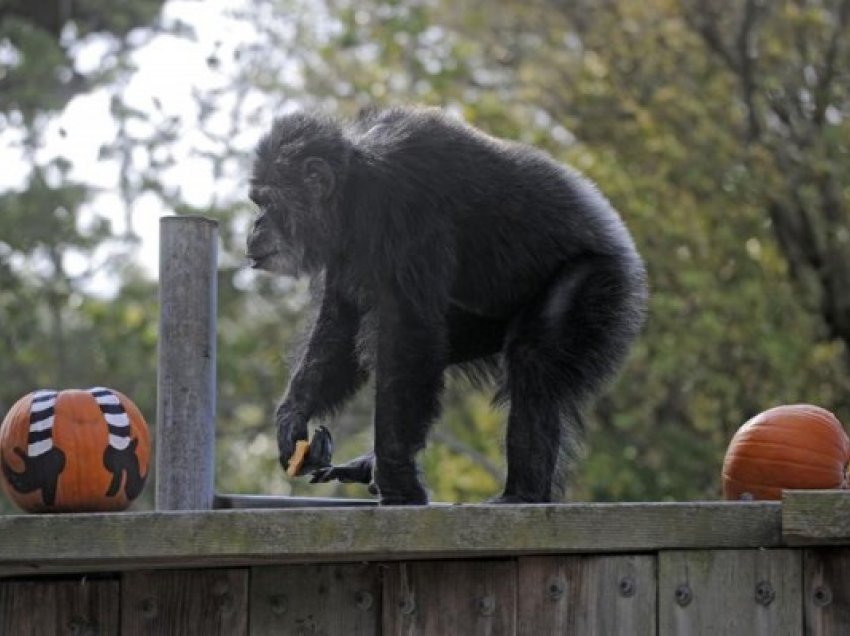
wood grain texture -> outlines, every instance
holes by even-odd
[[[789,545],[816,545],[845,544],[850,543],[850,490],[826,490],[822,491],[784,491],[782,503],[782,522],[783,536]]]
[[[656,559],[652,556],[569,556],[565,557],[530,557],[520,559],[518,565],[518,634],[575,634],[608,636],[646,634],[656,634]]]
[[[821,548],[804,551],[804,599],[806,634],[813,636],[843,636],[850,633],[850,548]]]
[[[258,567],[252,569],[250,588],[250,633],[259,636],[270,634],[345,634],[349,636],[372,636],[380,634],[381,594],[381,579],[378,565],[361,564],[334,564],[330,565],[298,565]]]
[[[119,626],[119,584],[117,578],[89,580],[82,577],[75,580],[51,581],[18,581],[0,582],[0,635],[43,635],[62,634],[109,635],[117,634]]]
[[[248,625],[248,569],[207,569],[125,573],[121,583],[121,636],[147,635],[160,636],[193,634],[233,636],[247,635]]]
[[[698,636],[709,634],[716,636],[794,636],[803,634],[802,595],[802,560],[800,550],[719,550],[715,551],[685,551],[663,552],[658,555],[659,635]]]
[[[516,561],[447,561],[417,562],[388,565],[384,575],[383,612],[383,636],[406,635],[434,635],[461,634],[465,636],[516,634]]]
[[[453,558],[563,553],[645,552],[669,548],[776,547],[782,545],[779,503],[717,503],[691,504],[597,504],[497,506],[493,505],[275,510],[220,510],[216,511],[0,516],[0,574],[62,571],[72,567],[78,571],[196,565],[210,566],[241,564]]]

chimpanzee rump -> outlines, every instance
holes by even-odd
[[[565,466],[582,435],[582,409],[619,368],[643,322],[647,295],[645,269],[628,232],[615,210],[588,180],[535,148],[489,136],[437,109],[395,108],[365,113],[348,125],[317,114],[297,113],[280,118],[258,145],[249,195],[261,210],[248,239],[248,256],[256,268],[284,274],[312,276],[322,289],[318,310],[306,345],[276,413],[281,464],[285,468],[297,441],[308,437],[308,420],[333,414],[365,381],[371,371],[375,373],[374,451],[345,465],[317,470],[313,480],[375,481],[382,504],[424,504],[428,497],[417,475],[415,456],[425,445],[430,424],[438,415],[444,371],[451,366],[489,369],[498,380],[497,398],[509,404],[507,435],[507,480],[499,502],[548,502],[562,496]]]

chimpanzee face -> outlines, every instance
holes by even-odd
[[[255,219],[247,243],[247,255],[251,262],[251,267],[278,274],[296,276],[302,272],[303,246],[296,240],[295,221],[301,211],[298,206],[286,202],[285,194],[276,186],[253,183],[249,196],[259,209],[259,214]]]
[[[248,239],[248,255],[254,268],[287,275],[316,272],[322,265],[320,254],[332,239],[337,228],[332,200],[337,179],[331,164],[316,153],[327,150],[310,137],[315,131],[300,129],[298,120],[280,119],[268,135],[259,143],[251,183],[250,197],[260,210]]]

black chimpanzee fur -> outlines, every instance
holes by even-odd
[[[375,481],[383,504],[425,504],[428,497],[418,478],[415,456],[425,445],[430,423],[437,417],[444,372],[451,365],[487,371],[499,381],[498,398],[510,404],[507,435],[507,481],[500,502],[548,502],[562,495],[564,460],[569,459],[582,432],[582,408],[621,364],[643,321],[647,294],[644,266],[620,217],[592,183],[537,149],[489,136],[436,109],[398,108],[365,113],[347,126],[317,114],[299,113],[279,118],[257,147],[250,197],[261,209],[247,244],[254,267],[275,272],[312,275],[322,291],[318,313],[304,351],[276,413],[280,459],[285,468],[298,440],[307,439],[309,419],[331,414],[375,372],[374,452],[343,465],[317,471],[313,480]]]

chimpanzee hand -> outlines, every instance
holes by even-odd
[[[289,401],[284,399],[277,408],[275,415],[279,453],[279,461],[285,471],[288,467],[289,462],[295,450],[296,442],[302,440],[306,441],[308,437],[308,417],[301,412]]]
[[[313,474],[317,471],[331,466],[333,447],[333,442],[331,434],[325,425],[321,425],[314,432],[309,444],[307,453],[297,475]]]

